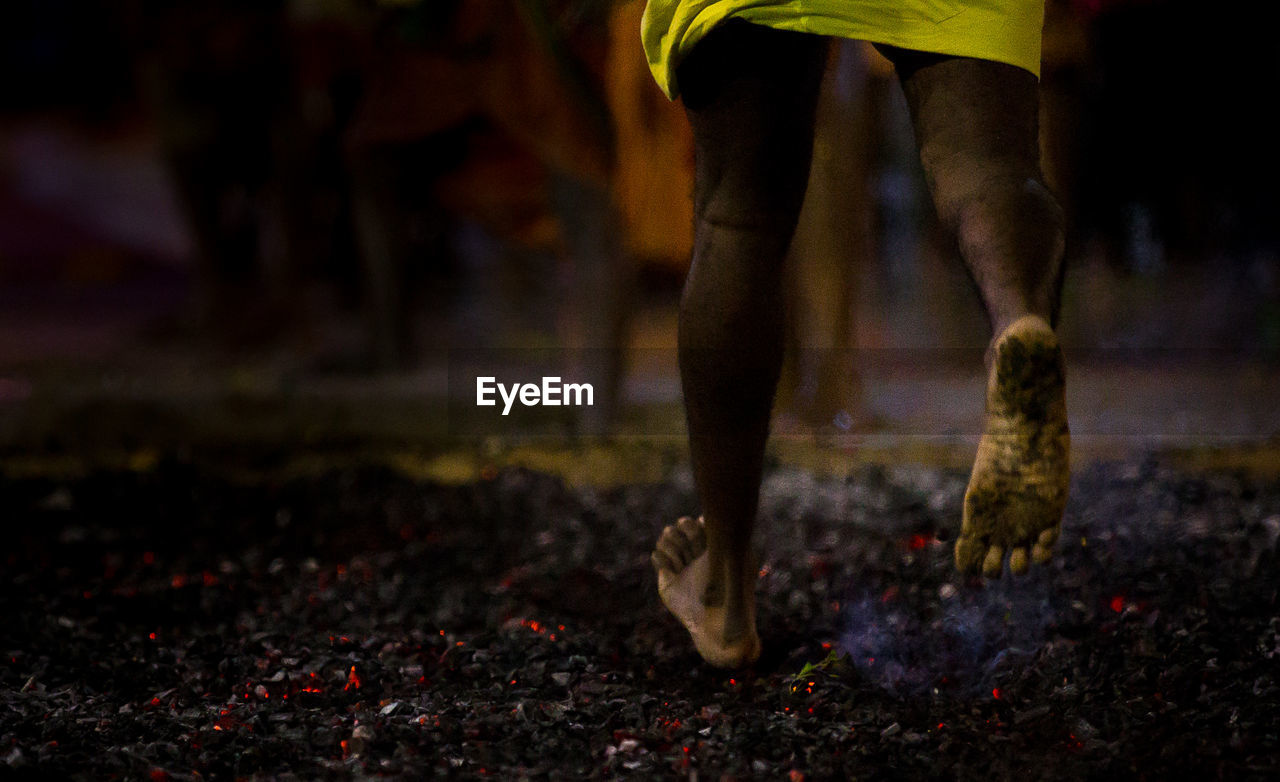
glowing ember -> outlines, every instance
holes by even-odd
[[[353,687],[357,689],[361,688],[361,681],[357,673],[354,664],[350,669],[344,689],[345,692]]]
[[[911,535],[908,541],[908,547],[912,550],[919,550],[924,548],[929,542],[929,536],[919,533]]]
[[[1116,613],[1121,613],[1124,608],[1124,597],[1121,595],[1117,595],[1112,597],[1109,604],[1112,611]]]
[[[992,689],[992,695],[994,699],[998,700],[1002,698],[1002,691],[998,687]]]

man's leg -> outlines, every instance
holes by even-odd
[[[663,603],[687,626],[701,655],[712,664],[728,667],[749,663],[760,654],[754,614],[755,569],[750,540],[755,519],[769,417],[783,353],[783,263],[796,223],[809,173],[815,103],[825,57],[825,39],[732,22],[709,34],[681,67],[678,76],[696,144],[695,247],[680,306],[679,353],[694,475],[705,522],[686,519],[665,529],[653,556]]]
[[[1038,143],[1038,80],[1017,67],[980,60],[944,57],[891,50],[910,107],[921,158],[939,216],[958,237],[962,255],[978,287],[995,335],[989,354],[986,425],[965,499],[962,529],[956,545],[956,562],[961,571],[999,576],[1007,553],[1013,573],[1025,572],[1030,557],[1040,563],[1048,559],[1058,535],[1069,486],[1069,451],[1062,357],[1052,327],[1056,319],[1063,268],[1064,236],[1062,211],[1042,181]]]

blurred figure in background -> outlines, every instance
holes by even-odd
[[[786,351],[778,390],[779,428],[839,432],[865,428],[869,422],[865,419],[854,349],[857,343],[856,308],[861,282],[876,254],[871,183],[874,152],[877,142],[875,81],[884,78],[883,59],[860,41],[838,41],[832,46],[816,109],[813,159],[808,186],[786,263]]]
[[[176,5],[141,1],[135,12],[144,95],[154,108],[160,142],[192,234],[198,272],[193,319],[197,327],[241,343],[282,322],[277,315],[291,309],[292,277],[284,252],[268,247],[273,187],[292,178],[277,170],[277,152],[287,148],[287,115],[291,94],[283,3],[204,0]]]

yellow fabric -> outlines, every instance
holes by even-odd
[[[735,18],[773,28],[870,41],[921,51],[991,60],[1018,66],[1039,77],[1044,0],[649,0],[641,24],[643,44],[652,74],[668,97],[675,99],[679,92],[674,70],[700,39],[725,20]]]

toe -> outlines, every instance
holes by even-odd
[[[1002,572],[1004,549],[1002,545],[994,544],[988,549],[982,565],[982,570],[984,575],[989,578],[999,578]]]
[[[683,537],[675,528],[670,526],[665,529],[656,546],[656,550],[666,555],[674,566],[673,571],[678,572],[688,564]]]
[[[655,549],[651,555],[651,561],[656,571],[668,571],[672,573],[680,572],[678,568],[668,555],[660,549]]]
[[[671,528],[673,532],[671,539],[672,544],[678,548],[685,564],[691,563],[701,553],[688,525],[682,520],[676,526]]]
[[[700,520],[689,517],[683,517],[678,521],[677,526],[689,543],[691,550],[695,557],[700,554],[706,547],[706,536],[704,524]]]
[[[1014,574],[1021,575],[1028,571],[1028,552],[1026,547],[1017,547],[1012,550],[1010,554],[1010,571]]]
[[[977,572],[981,563],[981,558],[986,549],[975,538],[963,535],[957,538],[954,555],[957,569],[959,572],[968,574]]]
[[[1052,558],[1053,550],[1060,531],[1058,527],[1054,527],[1043,531],[1032,548],[1031,553],[1033,561],[1040,565]]]

